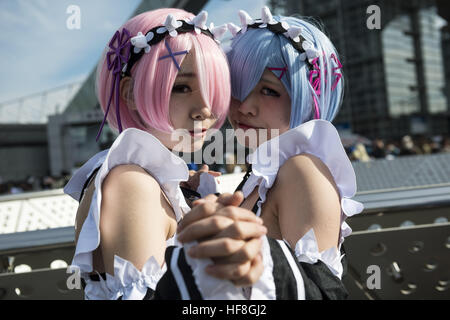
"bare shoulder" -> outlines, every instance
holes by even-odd
[[[165,197],[157,180],[145,170],[137,165],[128,164],[115,167],[109,172],[102,185],[102,209],[119,213],[124,211],[147,215],[151,212],[153,216],[158,215],[166,217],[174,217],[173,210]]]
[[[280,168],[274,184],[271,191],[272,200],[276,203],[278,208],[284,207],[290,203],[294,203],[301,205],[315,206],[314,203],[324,203],[333,204],[334,211],[338,210],[340,205],[339,198],[339,191],[332,175],[327,165],[316,156],[309,154],[301,154],[289,158]],[[297,196],[292,197],[293,193]],[[323,201],[325,199],[328,201]]]

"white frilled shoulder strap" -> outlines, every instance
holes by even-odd
[[[310,154],[319,158],[330,170],[340,194],[341,208],[341,231],[338,251],[336,248],[322,252],[318,252],[316,239],[312,229],[296,244],[295,252],[299,261],[314,263],[318,260],[324,261],[336,276],[342,277],[342,268],[340,250],[344,238],[351,234],[351,229],[345,221],[346,218],[362,212],[363,208],[362,203],[350,199],[355,195],[357,189],[356,178],[352,165],[345,151],[336,128],[328,121],[319,119],[306,122],[260,145],[249,157],[249,161],[252,165],[252,173],[242,188],[245,198],[258,186],[259,198],[257,215],[261,215],[261,206],[265,202],[268,190],[272,187],[278,173],[279,168],[291,157],[301,154]]]
[[[80,269],[82,274],[93,272],[92,253],[98,246],[100,242],[100,231],[99,227],[101,202],[102,198],[101,187],[104,180],[110,171],[116,166],[126,164],[135,164],[144,169],[157,180],[172,206],[178,221],[190,210],[179,187],[179,183],[188,179],[189,175],[187,166],[183,160],[172,153],[156,138],[147,132],[133,128],[125,129],[117,138],[110,149],[96,155],[77,171],[67,185],[64,191],[69,194],[77,200],[85,181],[96,168],[100,167],[95,179],[95,189],[87,217],[81,229],[72,264]],[[110,289],[117,288],[121,284],[127,286],[125,294],[135,297],[146,294],[143,290],[138,290],[144,284],[156,284],[155,274],[158,278],[164,273],[152,256],[142,271],[134,270],[130,264],[119,257],[115,257],[115,271],[117,275],[116,280],[107,279],[107,285]]]

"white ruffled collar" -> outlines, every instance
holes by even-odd
[[[241,190],[246,198],[258,185],[258,192],[260,199],[257,203],[258,208],[257,217],[261,215],[261,206],[266,200],[267,193],[274,183],[280,167],[291,157],[304,153],[316,156],[329,168],[340,194],[341,204],[341,230],[338,250],[331,248],[323,252],[319,252],[316,239],[312,229],[301,238],[295,248],[295,252],[300,261],[311,262],[324,261],[337,276],[342,276],[342,269],[340,249],[345,237],[351,234],[352,230],[349,225],[345,222],[346,218],[362,212],[363,208],[362,203],[352,200],[357,191],[356,178],[353,167],[343,147],[337,129],[328,121],[319,119],[306,122],[262,144],[248,157],[248,161],[252,166],[252,172]]]
[[[175,207],[182,206],[185,213],[190,210],[186,203],[179,198],[181,190],[177,190],[180,182],[187,181],[189,175],[189,171],[185,162],[179,157],[175,155],[155,137],[149,133],[135,128],[128,128],[121,133],[114,142],[110,149],[103,150],[95,155],[76,171],[64,188],[64,192],[73,198],[78,201],[80,197],[85,182],[90,176],[95,169],[102,166],[105,160],[109,158],[112,152],[121,156],[120,162],[137,164],[148,171],[158,182],[169,199]],[[182,214],[177,209],[177,222],[181,218]],[[107,174],[112,167],[110,165],[108,169],[101,171]]]
[[[318,119],[306,122],[260,145],[253,153],[248,156],[248,161],[252,166],[252,173],[243,188],[244,195],[247,196],[257,184],[257,176],[272,185],[273,183],[272,178],[276,178],[279,168],[283,165],[285,161],[294,156],[303,153],[308,153],[317,156],[329,167],[337,185],[341,196],[350,198],[354,196],[356,192],[356,177],[351,163],[346,154],[337,131],[330,121]]]

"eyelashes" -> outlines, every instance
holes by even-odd
[[[179,84],[178,85],[174,85],[172,89],[172,93],[179,93],[183,94],[187,93],[191,93],[192,91],[191,87],[189,85]]]
[[[266,96],[280,97],[280,94],[276,91],[267,87],[263,87],[261,90],[261,93]]]

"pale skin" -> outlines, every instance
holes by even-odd
[[[280,168],[274,184],[267,194],[267,198],[261,209],[261,217],[268,230],[267,236],[277,239],[285,239],[293,249],[297,243],[312,227],[317,238],[319,251],[338,246],[340,227],[340,215],[341,211],[339,191],[327,166],[318,158],[309,154],[300,154],[287,160]],[[234,129],[240,128],[245,130],[256,129],[279,129],[279,135],[289,130],[290,111],[291,105],[289,96],[280,80],[270,71],[266,69],[257,85],[242,103],[233,98],[229,114],[229,120]],[[194,209],[191,214],[180,224],[179,228],[184,230],[182,240],[188,242],[202,237],[202,227],[211,223],[213,213]],[[242,203],[241,207],[250,211],[258,199],[257,186]],[[243,123],[244,127],[239,125]]]
[[[118,165],[109,172],[102,185],[102,194],[100,228],[100,245],[93,254],[94,270],[114,275],[114,254],[129,261],[139,270],[152,255],[162,267],[164,263],[165,242],[175,234],[177,225],[174,211],[158,183],[151,175],[138,165]],[[260,237],[266,234],[267,230],[262,224],[262,220],[243,209],[236,206],[242,201],[242,194],[224,195],[219,198],[202,200],[211,204],[215,211],[222,209],[223,213],[217,220],[221,230],[211,228],[207,229],[209,238],[216,240],[211,244],[207,243],[206,247],[212,253],[204,255],[205,258],[212,258],[215,264],[208,268],[207,272],[216,277],[229,280],[239,286],[250,285],[258,279],[262,272],[262,260],[259,252],[261,247]],[[169,107],[170,118],[173,129],[194,129],[194,122],[208,129],[214,125],[216,119],[201,95],[195,65],[194,53],[192,50],[184,59],[172,89]],[[94,191],[94,184],[91,182],[80,204],[76,220],[76,242],[88,212],[89,205]],[[139,117],[130,92],[131,78],[124,78],[120,84],[120,94],[128,103],[128,107]],[[158,138],[167,148],[171,149],[178,143],[169,138],[171,134],[147,127],[149,132]],[[194,138],[190,147],[195,151],[203,144],[204,137]],[[198,179],[191,173],[190,183],[194,184],[198,183]],[[206,166],[201,171],[209,171]]]

